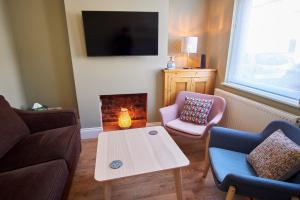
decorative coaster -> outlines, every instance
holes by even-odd
[[[120,168],[123,164],[121,160],[115,160],[111,162],[109,166],[111,167],[109,168],[116,169]]]
[[[147,133],[150,135],[157,135],[158,133],[158,131],[154,130],[150,131]]]

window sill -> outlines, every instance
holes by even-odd
[[[245,92],[252,94],[269,99],[287,105],[297,108],[300,108],[300,101],[295,100],[284,97],[266,92],[255,89],[248,87],[232,83],[229,83],[223,82],[222,85]]]

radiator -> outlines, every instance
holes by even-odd
[[[292,124],[299,125],[300,116],[297,116],[292,114],[272,107],[240,96],[233,94],[217,88],[214,95],[223,97],[227,101],[227,106],[222,120],[220,124],[222,126],[235,129],[253,132],[261,132],[266,126],[268,124],[272,121],[277,120],[283,120],[287,121]]]

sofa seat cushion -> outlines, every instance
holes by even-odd
[[[28,136],[20,142],[13,147],[0,161],[0,172],[12,170],[28,166],[45,162],[58,159],[62,159],[66,160],[68,167],[70,168],[75,158],[73,155],[76,150],[76,148],[80,148],[80,135],[78,126],[71,126],[39,132]]]
[[[210,148],[209,149],[209,156],[211,165],[217,179],[220,183],[223,182],[224,178],[228,175],[230,174],[256,176],[256,175],[252,167],[248,164],[247,159],[247,154],[242,153],[228,150],[219,148],[212,147]]]
[[[4,97],[0,95],[0,158],[4,156],[11,148],[23,138],[30,134],[30,132],[28,128],[21,118],[20,118],[10,106],[8,102],[4,99]]]
[[[11,171],[8,172],[0,173],[0,199],[23,200],[27,199],[34,200],[59,200],[62,198],[64,187],[67,181],[69,173],[66,164],[64,160],[58,160],[52,161]]]
[[[196,124],[192,123],[186,122],[183,121],[178,118],[176,119],[171,121],[166,124],[167,127],[174,129],[178,131],[179,131],[193,135],[202,136],[206,128],[206,126]]]

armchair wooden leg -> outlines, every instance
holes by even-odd
[[[210,165],[209,160],[208,151],[210,136],[210,134],[208,134],[208,136],[206,138],[205,143],[206,141],[205,148],[205,153],[204,166],[202,170],[202,178],[206,178],[206,176],[207,176]]]
[[[224,199],[229,200],[233,200],[234,196],[235,196],[236,188],[234,186],[230,186],[228,191],[226,195],[226,198]]]

